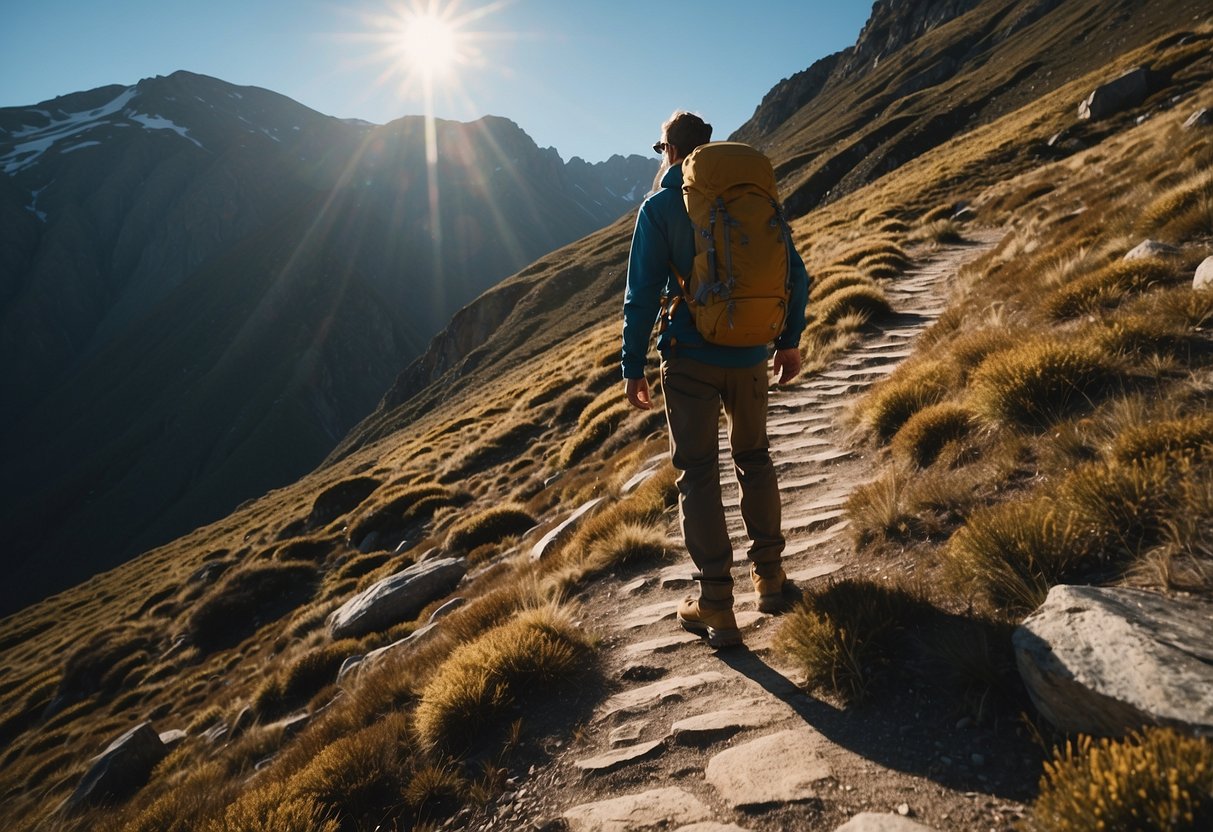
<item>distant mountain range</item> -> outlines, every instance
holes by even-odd
[[[651,184],[657,161],[632,155],[593,165],[538,147],[515,123],[503,118],[436,123],[436,164],[427,166],[424,119],[410,116],[382,126],[327,117],[276,93],[179,71],[129,87],[107,86],[26,107],[0,109],[0,365],[6,377],[0,404],[0,524],[5,529],[4,568],[11,576],[0,611],[72,583],[186,531],[310,470],[357,422],[460,307],[523,265],[630,212]]]

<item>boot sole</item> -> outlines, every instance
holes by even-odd
[[[689,620],[679,616],[677,620],[682,628],[687,631],[706,638],[708,645],[714,648],[737,646],[742,644],[742,637],[739,629],[723,630],[717,630],[702,622]]]

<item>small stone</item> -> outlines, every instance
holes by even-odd
[[[1213,290],[1213,256],[1210,256],[1201,262],[1194,275],[1193,282],[1193,290]]]
[[[638,832],[642,830],[673,828],[712,819],[712,810],[685,790],[674,787],[668,787],[573,807],[563,814],[572,832]]]
[[[1125,254],[1122,259],[1126,261],[1158,257],[1170,257],[1179,253],[1180,249],[1169,244],[1147,238]]]

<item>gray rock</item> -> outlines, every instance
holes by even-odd
[[[169,750],[184,741],[188,735],[186,731],[179,729],[173,729],[171,730],[159,733],[159,738],[162,744]]]
[[[576,767],[584,773],[606,773],[640,760],[647,759],[660,753],[663,747],[663,740],[656,740],[621,748],[590,758],[579,760],[575,762]]]
[[[747,728],[759,727],[773,723],[789,715],[790,711],[761,703],[749,703],[729,709],[703,714],[677,721],[671,726],[671,737],[678,744],[693,744],[722,738]]]
[[[1183,124],[1183,128],[1190,129],[1197,127],[1205,127],[1213,125],[1213,117],[1207,108],[1200,108],[1193,113]]]
[[[674,787],[667,787],[569,808],[563,816],[572,832],[654,832],[712,819],[712,812],[706,805],[684,790]]]
[[[1143,241],[1124,255],[1123,260],[1128,261],[1147,258],[1174,256],[1180,252],[1177,247],[1150,239]]]
[[[1174,599],[1144,590],[1061,585],[1051,588],[1046,600],[1014,633],[1013,640],[1020,674],[1040,714],[1064,732],[1118,736],[1147,724],[1171,724],[1193,733],[1213,736],[1213,602],[1194,599]]]
[[[532,547],[530,554],[531,560],[539,560],[565,542],[575,529],[605,498],[599,497],[587,502],[574,511],[571,515],[549,531]]]
[[[131,729],[110,743],[103,752],[92,760],[88,770],[70,797],[64,802],[63,807],[69,811],[85,807],[117,802],[132,794],[145,784],[152,770],[167,754],[167,749],[150,723],[144,722]]]
[[[1193,280],[1193,290],[1208,290],[1213,289],[1213,255],[1202,261],[1196,270]]]
[[[725,680],[725,675],[717,671],[706,671],[690,676],[672,678],[637,688],[623,691],[611,697],[604,705],[604,716],[623,711],[630,711],[647,707],[669,698],[679,696],[688,691]]]
[[[820,797],[815,784],[832,776],[832,770],[820,752],[829,742],[812,728],[805,727],[772,734],[716,754],[709,763],[705,773],[707,782],[714,786],[728,805],[736,809],[754,808],[776,804],[808,801]]]
[[[640,737],[648,724],[646,721],[636,721],[623,724],[612,730],[608,736],[608,744],[613,748],[618,748],[636,742]]]
[[[419,563],[378,582],[348,601],[330,615],[328,621],[330,636],[335,640],[350,637],[357,637],[382,630],[416,616],[428,603],[453,589],[467,572],[467,564],[463,558],[446,558]]]
[[[452,599],[438,607],[431,615],[428,620],[431,625],[465,604],[467,599],[461,596]]]
[[[848,822],[837,828],[834,832],[930,832],[931,828],[902,816],[891,814],[865,812],[854,816]]]
[[[1099,86],[1078,107],[1078,118],[1084,120],[1100,120],[1141,103],[1148,97],[1150,90],[1150,71],[1148,67],[1136,67],[1127,71],[1113,80]]]

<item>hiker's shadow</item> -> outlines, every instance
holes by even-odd
[[[835,744],[884,767],[928,778],[955,790],[988,793],[1014,800],[1028,800],[1034,793],[1040,769],[1039,749],[1010,729],[1003,729],[996,738],[991,730],[959,729],[943,704],[930,701],[928,692],[907,690],[905,696],[871,705],[842,708],[811,695],[745,646],[715,652],[720,661],[790,707],[807,724]],[[984,760],[997,753],[998,768],[984,769]],[[983,761],[983,767],[971,765],[975,755]]]

